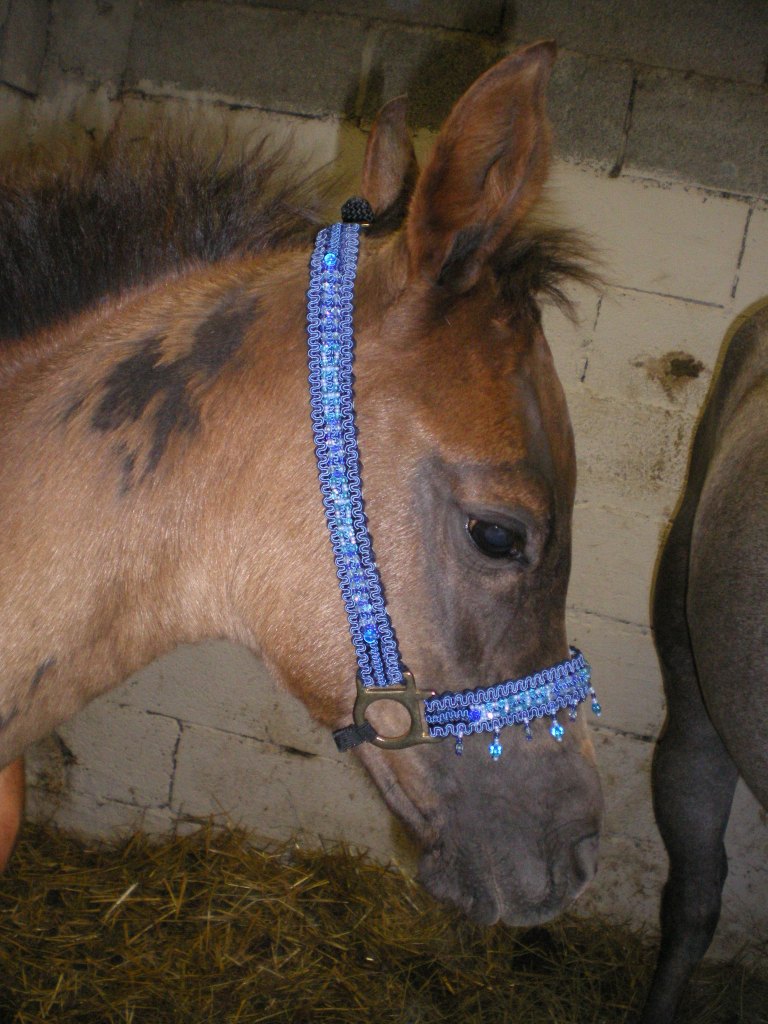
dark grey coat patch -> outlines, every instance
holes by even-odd
[[[39,664],[30,683],[29,694],[31,696],[36,692],[45,673],[56,664],[56,657],[49,657]]]
[[[195,329],[188,352],[170,361],[163,362],[165,335],[159,332],[139,340],[132,354],[116,364],[104,380],[102,394],[90,422],[98,432],[112,432],[143,417],[151,403],[156,403],[149,419],[149,445],[143,477],[156,469],[174,433],[192,435],[199,428],[200,416],[191,385],[195,383],[210,383],[235,356],[243,344],[248,328],[258,314],[259,299],[238,289],[229,292]],[[124,448],[119,452],[124,490],[130,489],[137,454]]]

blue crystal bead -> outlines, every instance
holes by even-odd
[[[375,626],[369,625],[365,627],[362,635],[367,644],[373,644],[378,638],[378,632]]]
[[[469,720],[474,722],[479,721],[482,716],[482,713],[480,709],[476,707],[471,707],[468,711],[468,716]]]
[[[456,756],[462,756],[464,748],[463,739],[461,733],[457,738],[455,744],[455,752]]]
[[[489,754],[494,761],[499,759],[503,751],[503,747],[500,742],[498,733],[497,731],[491,744],[489,744]]]
[[[524,732],[526,741],[532,741],[533,737],[529,721],[526,720],[524,723]]]
[[[601,714],[602,708],[597,699],[593,699],[591,706],[592,710],[595,715],[599,717]]]
[[[338,261],[338,257],[335,253],[329,252],[323,258],[323,262],[325,266],[331,268],[335,267]]]
[[[557,742],[561,742],[563,738],[565,730],[563,726],[555,719],[553,719],[553,723],[550,729],[550,733]]]

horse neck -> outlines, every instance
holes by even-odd
[[[19,672],[52,657],[78,672],[91,696],[175,645],[216,635],[259,646],[259,615],[243,611],[258,605],[274,565],[268,541],[300,459],[311,461],[309,422],[295,423],[306,412],[303,293],[306,287],[306,253],[206,269],[167,283],[73,323],[61,339],[45,338],[36,358],[28,345],[0,395],[2,513],[6,528],[0,542],[0,603]]]

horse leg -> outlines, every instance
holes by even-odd
[[[661,906],[661,945],[657,964],[640,1024],[666,1024],[672,1020],[687,982],[711,942],[720,914],[721,895],[727,872],[727,861],[723,839],[739,774],[710,720],[702,699],[685,616],[685,583],[687,574],[689,533],[676,522],[662,557],[654,599],[654,626],[668,704],[666,725],[655,751],[652,774],[655,816],[671,862]]]
[[[12,854],[23,818],[25,795],[25,779],[23,758],[19,758],[0,770],[0,871],[4,870]]]
[[[670,860],[669,876],[663,892],[661,911],[661,945],[656,969],[641,1020],[643,1024],[664,1024],[673,1020],[675,1010],[690,976],[710,944],[720,915],[721,895],[727,872],[727,859],[723,840],[738,774],[734,765],[709,721],[693,721],[694,717],[707,717],[702,705],[694,714],[687,713],[684,720],[676,722],[669,716],[667,730],[657,746],[653,767],[654,811]]]

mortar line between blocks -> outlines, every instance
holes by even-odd
[[[499,20],[496,29],[496,34],[503,34],[507,18],[507,12],[509,4],[509,0],[501,0],[499,12]],[[768,80],[768,68],[765,73]]]
[[[123,65],[117,82],[116,99],[122,103],[123,98],[126,93],[126,82],[128,74],[128,69],[131,63],[136,33],[137,11],[137,4],[135,1],[131,10],[130,23],[126,34],[127,38],[124,52]]]
[[[361,54],[359,83],[353,109],[353,116],[358,123],[361,119],[365,104],[376,45],[380,34],[379,27],[369,24]]]
[[[601,723],[592,723],[592,727],[595,731],[602,732],[608,732],[615,735],[633,739],[647,743],[656,743],[657,735],[649,734],[639,733],[616,726],[612,726]]]
[[[618,291],[629,292],[654,296],[663,298],[670,299],[714,309],[725,310],[727,307],[725,303],[721,303],[708,301],[671,293],[658,292],[650,289],[645,289],[624,284],[614,285],[614,289]]]
[[[167,805],[169,809],[172,808],[173,795],[175,787],[178,753],[184,730],[184,724],[181,719],[175,718],[178,729],[177,737],[171,753],[171,769],[169,779]]]
[[[737,258],[737,262],[731,292],[731,298],[735,299],[740,276],[740,272],[746,247],[750,224],[755,207],[750,206],[748,209],[743,232],[740,249]]]
[[[628,141],[632,125],[634,107],[638,83],[638,75],[637,70],[634,66],[632,69],[632,77],[622,130],[622,135],[616,160],[613,166],[608,173],[608,178],[616,178],[620,176],[625,160]]]
[[[44,81],[49,65],[52,46],[52,34],[54,18],[53,4],[48,4],[47,7],[45,25],[45,37],[42,55],[36,75],[35,91],[30,93],[22,88],[17,89],[22,95],[26,95],[34,99],[39,99],[44,87]],[[10,88],[16,88],[11,85]],[[3,83],[9,85],[11,83]]]
[[[285,753],[293,756],[324,761],[329,761],[335,764],[345,764],[343,760],[339,760],[334,751],[327,753],[320,753],[277,741],[271,738],[270,734],[258,735],[226,728],[220,725],[213,725],[207,722],[190,719],[180,719],[173,715],[158,711],[146,709],[146,714],[176,721],[185,733],[190,729],[199,729],[217,733],[260,744],[275,753]],[[174,751],[174,756],[180,742],[181,736]],[[123,707],[136,707],[124,703]]]
[[[594,345],[596,330],[600,315],[605,294],[601,293],[598,297],[591,330],[591,334],[581,346],[581,351],[583,354],[583,363],[578,377],[580,384],[585,382],[589,366],[589,355]]]
[[[749,192],[710,185],[665,173],[660,170],[655,171],[648,169],[633,168],[622,176],[622,181],[639,184],[665,191],[671,189],[679,189],[688,194],[697,194],[703,197],[732,202],[751,204],[759,202],[765,198],[762,193]]]
[[[271,741],[266,735],[258,735],[253,733],[228,729],[219,725],[213,725],[203,722],[199,722],[189,718],[181,719],[175,715],[153,709],[148,708],[144,710],[147,715],[172,720],[183,727],[187,726],[199,728],[204,728],[245,739],[274,746],[280,746]],[[122,703],[118,707],[129,708],[135,708],[136,704]]]
[[[2,80],[0,83],[3,87],[20,96],[32,101],[36,101],[39,97],[39,92],[31,91],[20,86],[19,85]]]
[[[643,623],[633,620],[611,615],[598,610],[569,603],[566,607],[567,612],[574,614],[584,614],[616,624],[623,625],[650,632],[652,628],[648,622]]]
[[[126,87],[120,95],[120,100],[131,99],[155,103],[169,100],[201,102],[207,107],[220,108],[234,112],[242,111],[277,115],[296,118],[302,121],[343,121],[345,117],[337,112],[319,113],[300,111],[289,107],[269,106],[253,102],[220,96],[207,95],[200,98],[194,90],[174,89],[161,85],[151,91],[137,84]]]
[[[605,297],[605,293],[601,293],[598,297],[594,320],[592,327],[593,334],[596,330],[602,309],[603,302]],[[594,342],[594,337],[590,341],[590,345]]]

